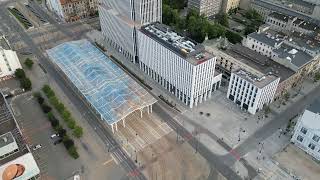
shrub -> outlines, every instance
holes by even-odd
[[[54,128],[59,126],[59,121],[55,118],[52,118],[50,121],[53,128],[54,126]]]
[[[37,100],[40,105],[44,103],[44,98],[40,96],[36,98],[38,99]]]
[[[75,126],[74,130],[73,131],[73,135],[78,138],[82,137],[83,133],[83,131],[82,127],[78,126]]]
[[[54,118],[55,118],[52,112],[48,112],[47,114],[48,118],[50,121]]]
[[[21,88],[25,89],[26,90],[31,90],[32,88],[32,84],[30,79],[28,78],[21,78],[20,80],[20,84]]]
[[[75,146],[73,146],[69,148],[68,151],[69,155],[70,155],[75,159],[76,159],[80,156],[79,155],[77,151]]]
[[[29,69],[31,69],[34,63],[33,62],[31,59],[27,58],[24,63]]]
[[[44,93],[45,93],[48,98],[55,96],[55,94],[52,90],[49,85],[44,85],[42,89]]]
[[[66,130],[64,128],[60,128],[59,130],[58,128],[58,133],[60,136],[61,137],[65,137],[66,135]]]
[[[70,129],[74,129],[76,124],[76,122],[75,121],[71,119],[72,120],[67,121],[67,125]]]
[[[56,108],[59,113],[62,113],[65,109],[65,108],[64,104],[60,103],[58,103],[58,106],[57,104]]]
[[[42,104],[41,107],[44,113],[48,113],[53,109],[51,107],[45,104]]]
[[[68,149],[69,149],[74,146],[74,141],[72,139],[68,138],[67,137],[64,141],[63,139],[63,143],[67,150]],[[59,134],[60,136],[60,133]]]
[[[62,113],[62,117],[65,121],[69,121],[71,118],[71,113],[67,110],[65,109]]]
[[[49,98],[49,102],[55,107],[57,107],[59,103],[59,100],[55,97],[57,96],[53,96]]]
[[[20,79],[25,78],[26,77],[25,73],[23,69],[16,69],[15,74],[16,77]]]

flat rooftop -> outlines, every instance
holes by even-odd
[[[315,100],[314,101],[312,104],[311,103],[309,107],[307,107],[307,110],[311,111],[311,112],[320,114],[320,98],[319,97]]]
[[[3,35],[0,34],[0,47],[1,47],[6,50],[10,50],[11,49],[6,39]]]
[[[300,47],[303,47],[311,51],[317,52],[320,53],[320,42],[315,36],[311,36],[301,33],[294,31],[295,32],[291,32],[288,36],[289,36],[289,41],[288,43],[296,45]]]
[[[251,83],[260,88],[262,88],[274,81],[278,79],[279,77],[276,76],[271,74],[272,75],[267,74],[261,77],[259,77],[243,69],[238,69],[232,72],[236,74],[240,77],[246,80]]]
[[[291,20],[295,17],[290,16],[280,13],[277,12],[273,12],[268,15],[269,16],[279,20],[287,22],[291,19]]]
[[[278,44],[282,43],[284,41],[279,37],[273,36],[273,35],[268,33],[262,32],[254,32],[249,34],[246,36],[256,39],[258,41],[268,45],[274,47]]]
[[[11,134],[15,141],[18,146],[18,151],[15,152],[7,156],[0,157],[0,166],[1,166],[6,163],[11,161],[30,152],[29,149],[24,141],[24,139],[11,111],[2,93],[0,95],[0,135],[4,135]],[[13,141],[12,137],[7,139],[9,141]],[[0,144],[4,145],[6,144],[2,143]]]
[[[279,58],[281,58],[290,61],[291,63],[299,68],[304,66],[306,64],[313,60],[313,56],[310,55],[303,51],[297,49],[291,46],[284,44],[279,48],[272,51],[276,53],[277,53]]]
[[[181,35],[168,26],[160,23],[154,23],[144,26],[140,29],[141,32],[158,42],[168,49],[172,51],[188,61],[189,62],[194,65],[200,64],[201,63],[212,58],[213,56],[205,50],[205,48],[203,45],[196,42],[186,37]]]
[[[121,120],[134,111],[141,109],[158,101],[135,81],[130,77],[119,67],[115,64],[104,54],[87,40],[80,40],[78,41],[72,41],[61,44],[47,51],[51,61],[57,66],[91,105],[96,112],[100,115],[102,120],[111,125]]]
[[[225,50],[222,51],[233,57],[239,61],[255,69],[264,74],[272,74],[278,77],[280,77],[280,82],[281,82],[287,79],[295,73],[294,71],[274,61],[269,58],[258,53],[250,49],[239,44],[236,44],[229,47]]]

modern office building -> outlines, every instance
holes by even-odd
[[[237,70],[232,72],[229,84],[227,95],[228,98],[239,106],[246,111],[252,114],[254,114],[260,110],[266,105],[272,102],[279,82],[280,78],[272,74],[268,74],[261,76],[248,72],[242,69]]]
[[[47,51],[50,59],[57,71],[61,73],[69,83],[73,91],[77,93],[92,108],[91,110],[105,123],[111,127],[112,132],[117,131],[119,122],[122,122],[122,125],[125,126],[126,117],[134,111],[140,111],[140,115],[142,116],[142,111],[152,112],[152,106],[157,100],[113,62],[96,47],[86,40],[81,40],[77,41],[67,42],[48,50]]]
[[[26,143],[20,128],[12,113],[11,109],[7,102],[2,93],[0,95],[0,124],[1,122],[0,131],[0,172],[2,180],[16,180],[21,179],[25,180],[34,179],[40,179],[40,171],[36,162],[27,144]]]
[[[15,51],[8,49],[3,49],[0,45],[0,80],[9,78],[13,77],[16,70],[17,69],[22,68],[19,60],[17,55]]]
[[[76,21],[80,19],[95,15],[97,13],[98,9],[98,1],[100,0],[47,0],[46,3],[47,3],[47,7],[64,21],[67,22],[71,22]]]
[[[297,146],[315,158],[315,159],[320,160],[320,99],[317,99],[316,101],[309,106],[299,118],[295,126],[293,135],[291,141],[292,142]]]
[[[199,13],[200,15],[204,15],[206,17],[211,17],[218,14],[221,10],[222,6],[222,0],[188,0],[188,9],[192,9]]]
[[[101,0],[99,7],[99,11],[101,26],[102,33],[105,38],[105,41],[121,53],[132,62],[138,62],[138,57],[137,30],[142,26],[148,24],[152,22],[162,22],[162,0],[130,0],[132,1],[124,0]]]
[[[167,26],[159,23],[153,23],[146,26],[143,26],[138,33],[139,55],[139,63],[140,69],[184,103],[191,108],[211,97],[212,92],[216,90],[220,86],[221,76],[215,73],[215,69],[216,57],[206,51],[203,45],[197,43],[177,33]]]

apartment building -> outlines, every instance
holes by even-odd
[[[272,74],[268,74],[261,76],[251,73],[242,69],[237,70],[232,72],[229,84],[227,95],[228,98],[239,106],[244,110],[250,113],[250,114],[254,114],[260,110],[266,105],[272,102],[279,82],[280,78]]]
[[[282,38],[278,37],[275,37],[270,34],[262,32],[253,32],[255,33],[248,34],[246,38],[244,38],[243,43],[243,45],[261,54],[270,58],[272,56],[272,52],[273,50],[278,48],[282,45],[283,41]]]
[[[240,4],[240,0],[224,0],[223,3],[223,7],[222,9],[224,13],[227,13],[231,10],[238,8]]]
[[[281,13],[276,12],[272,12],[272,13],[268,15],[265,21],[266,24],[270,26],[271,29],[278,31],[286,32],[289,33],[293,31],[310,35],[319,33],[320,31],[320,27],[317,25],[311,22],[305,21],[296,17],[288,16]]]
[[[188,0],[188,9],[192,9],[199,13],[200,14],[205,16],[206,17],[211,17],[218,14],[221,10],[222,6],[222,0]]]
[[[132,62],[138,63],[138,55],[137,32],[141,26],[148,24],[152,22],[162,22],[162,0],[135,0],[131,1],[123,0],[101,0],[101,3],[99,7],[100,21],[102,33],[105,38],[105,41],[122,54]]]
[[[6,180],[21,179],[25,180],[30,179],[40,179],[40,170],[32,154],[30,149],[24,140],[21,130],[12,113],[11,109],[8,104],[2,93],[0,95],[0,124],[1,122],[0,131],[0,169],[1,179]]]
[[[210,98],[212,93],[220,86],[222,74],[215,74],[215,69],[216,57],[206,51],[203,45],[197,43],[177,33],[168,26],[158,23],[153,23],[142,27],[138,33],[139,55],[139,65],[140,69],[178,99],[191,108]]]
[[[310,105],[299,118],[296,124],[294,129],[294,133],[291,140],[295,145],[303,150],[307,153],[315,158],[315,159],[320,160],[320,100],[318,99]]]
[[[47,7],[64,21],[67,22],[71,22],[91,16],[95,15],[97,13],[99,0],[47,0],[46,3],[47,3]]]
[[[265,18],[270,14],[273,12],[277,12],[290,16],[297,17],[302,20],[315,23],[319,25],[320,23],[320,7],[319,3],[312,3],[306,2],[302,0],[286,1],[261,0],[254,0],[251,4],[251,8],[255,9],[257,11]]]

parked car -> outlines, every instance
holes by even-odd
[[[63,140],[62,138],[57,139],[59,140],[54,141],[54,145],[60,144]]]
[[[41,148],[42,147],[41,144],[38,144],[34,146],[33,149],[34,151]]]
[[[57,133],[55,134],[53,134],[50,136],[51,138],[52,139],[56,137],[59,137],[59,134]]]

